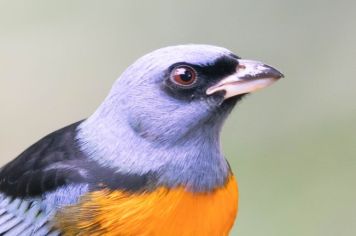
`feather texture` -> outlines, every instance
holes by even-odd
[[[79,204],[66,208],[59,213],[56,218],[57,227],[62,231],[64,236],[78,235],[104,236],[125,235],[158,236],[162,235],[177,236],[199,236],[216,235],[227,236],[233,224],[237,211],[238,191],[235,179],[232,175],[229,182],[224,186],[209,193],[192,193],[187,191],[183,188],[169,189],[163,187],[159,188],[152,192],[130,194],[122,191],[96,191],[85,196]]]

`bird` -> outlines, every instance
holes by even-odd
[[[94,113],[87,118],[53,132],[42,138],[0,169],[0,235],[12,236],[21,235],[49,236],[64,235],[92,235],[147,236],[156,235],[171,236],[182,235],[187,236],[228,235],[234,224],[238,209],[238,188],[236,179],[221,147],[221,130],[225,120],[237,103],[248,94],[269,86],[284,76],[280,71],[262,62],[243,59],[224,47],[200,44],[187,44],[166,47],[152,51],[137,60],[124,71],[114,83],[108,95]]]

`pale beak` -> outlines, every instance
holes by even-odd
[[[206,91],[207,95],[210,95],[219,91],[225,91],[224,98],[225,99],[242,94],[253,92],[266,87],[272,84],[279,79],[284,77],[283,74],[274,68],[265,64],[261,62],[250,60],[245,60],[239,59],[238,61],[239,63],[236,70],[236,73],[233,74],[224,78],[216,84],[210,87]]]

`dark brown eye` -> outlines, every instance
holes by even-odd
[[[188,66],[179,66],[175,68],[174,68],[172,72],[171,73],[171,80],[175,83],[182,86],[189,86],[195,83],[197,79],[197,75],[195,70],[192,68]]]

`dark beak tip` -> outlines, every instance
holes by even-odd
[[[278,79],[285,78],[284,74],[283,74],[280,72],[278,72],[278,76],[277,77]]]
[[[265,73],[270,76],[271,76],[271,77],[276,79],[280,79],[285,77],[284,74],[283,74],[279,71],[276,69],[272,68],[270,69]]]
[[[283,73],[282,73],[278,70],[273,67],[266,65],[267,69],[268,67],[267,72],[267,74],[269,74],[273,77],[277,79],[280,79],[285,77]]]

